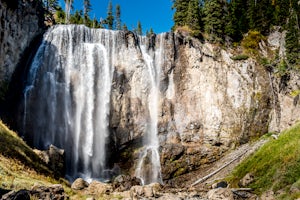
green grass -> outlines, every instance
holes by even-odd
[[[15,190],[26,189],[30,190],[32,186],[36,184],[45,186],[58,183],[62,184],[65,190],[68,195],[73,194],[67,182],[63,179],[58,180],[54,179],[53,174],[42,161],[33,151],[16,133],[12,131],[0,120],[0,188]]]
[[[295,197],[300,197],[300,193],[289,194],[289,190],[292,184],[298,184],[300,190],[300,123],[294,126],[288,130],[284,131],[277,140],[272,139],[261,148],[255,153],[239,165],[228,179],[232,186],[237,188],[238,181],[244,177],[247,173],[251,173],[255,176],[254,182],[249,185],[249,187],[253,188],[256,193],[260,194],[263,192],[271,189],[275,192],[280,190],[285,192],[281,195],[283,199],[292,199]]]
[[[16,160],[28,167],[32,169],[34,169],[38,172],[49,175],[51,175],[51,172],[43,162],[32,150],[16,133],[12,131],[5,125],[0,120],[0,154],[5,157],[8,158]]]

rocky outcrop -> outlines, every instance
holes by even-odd
[[[53,172],[55,176],[59,177],[63,177],[65,173],[65,153],[63,149],[60,149],[54,146],[55,145],[50,145],[48,150],[43,151],[35,149],[34,150],[34,151],[47,165]]]
[[[286,58],[285,39],[286,31],[282,31],[280,27],[275,27],[268,37],[267,42],[267,47],[272,50],[278,52],[279,59],[274,59],[273,64],[267,66],[269,71],[269,78],[271,87],[272,107],[272,112],[270,113],[269,132],[280,132],[294,124],[300,119],[300,105],[299,101],[300,91],[300,75],[298,71],[284,69],[280,69],[280,59]]]
[[[18,64],[19,64],[26,65],[25,60],[21,61],[21,58],[25,56],[28,57],[33,49],[34,49],[32,44],[34,40],[43,33],[45,29],[44,22],[44,11],[42,6],[41,1],[25,0],[2,0],[0,3],[0,95],[5,95],[2,93],[5,93],[11,80],[12,76],[16,69]],[[4,97],[0,96],[0,100]],[[28,52],[24,52],[28,49]]]
[[[241,61],[233,61],[231,53],[209,43],[202,43],[197,40],[185,38],[179,34],[166,34],[161,39],[164,43],[159,47],[164,49],[164,58],[160,75],[160,92],[158,106],[158,131],[161,149],[160,153],[163,178],[168,179],[175,177],[215,161],[221,157],[226,151],[253,138],[268,132],[269,117],[272,107],[272,100],[270,83],[268,73],[265,68],[252,59]],[[113,81],[110,128],[114,131],[116,143],[120,146],[139,137],[145,132],[147,121],[143,122],[143,115],[148,115],[142,97],[134,96],[139,90],[143,91],[142,85],[135,77],[140,77],[142,72],[140,68],[130,68],[117,64]],[[158,38],[153,46],[159,48]]]

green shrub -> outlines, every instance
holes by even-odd
[[[236,56],[231,57],[232,60],[236,60],[237,61],[242,60],[246,60],[250,57],[249,56],[245,54],[241,54]]]
[[[259,45],[259,42],[264,39],[265,39],[263,35],[258,31],[254,31],[250,30],[245,36],[242,41],[241,44],[245,49],[250,50],[254,50],[258,49]]]

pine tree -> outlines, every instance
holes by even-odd
[[[277,0],[275,4],[275,10],[274,14],[275,24],[279,26],[285,26],[287,22],[287,19],[289,15],[289,10],[290,4],[288,0]]]
[[[244,0],[232,0],[228,5],[228,12],[226,21],[225,32],[227,36],[231,37],[234,41],[238,41],[242,39],[244,33],[248,32],[248,22],[246,14],[247,12],[247,5]]]
[[[300,32],[299,25],[297,21],[298,17],[297,14],[293,8],[291,8],[290,15],[287,26],[287,31],[285,40],[286,44],[285,46],[286,48],[286,54],[287,62],[292,66],[299,65],[300,61],[300,53],[299,55],[300,49],[300,42],[299,44],[300,36]]]
[[[121,9],[119,4],[117,4],[116,7],[116,28],[117,30],[121,30]]]
[[[264,34],[267,34],[271,25],[274,20],[275,7],[273,3],[273,0],[259,0],[261,1],[255,0],[248,0],[248,16],[250,29],[251,29],[259,31]]]
[[[44,0],[43,2],[45,7],[48,12],[52,13],[58,9],[58,0]]]
[[[189,3],[188,8],[186,20],[185,24],[189,26],[189,27],[192,31],[192,35],[197,36],[201,35],[200,34],[201,29],[200,24],[200,9],[198,0],[191,0]]]
[[[107,17],[105,21],[105,22],[108,26],[108,28],[112,30],[113,29],[114,21],[113,10],[113,6],[111,1],[109,1],[107,12]]]
[[[204,29],[207,34],[209,34],[209,40],[214,41],[220,42],[223,40],[224,34],[225,19],[224,4],[223,0],[208,0],[205,2],[204,9],[204,16],[205,14],[204,23]]]
[[[72,15],[71,16],[69,21],[71,22],[69,23],[76,24],[82,24],[84,22],[83,11],[81,10],[76,10],[74,14]]]
[[[154,34],[154,32],[152,28],[151,26],[150,31],[147,30],[146,32],[146,36],[149,37]]]
[[[173,0],[173,4],[172,9],[176,9],[175,10],[173,18],[174,22],[174,27],[182,26],[186,25],[186,20],[188,13],[188,9],[190,0]]]
[[[153,28],[151,26],[149,33],[150,35],[154,34]]]
[[[142,26],[140,21],[138,21],[137,26],[136,32],[138,35],[142,35],[143,34],[142,30]]]
[[[65,23],[67,24],[69,23],[71,10],[73,9],[73,5],[71,4],[73,4],[73,0],[64,0],[65,2]]]
[[[88,26],[88,22],[90,21],[89,16],[89,12],[91,11],[91,7],[90,0],[84,0],[84,24]]]
[[[128,28],[126,24],[124,22],[122,29],[124,31],[128,31]]]

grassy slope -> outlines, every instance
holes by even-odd
[[[279,198],[286,199],[294,199],[300,197],[300,192],[289,192],[292,186],[300,189],[300,122],[290,129],[283,132],[277,140],[272,139],[254,154],[240,164],[234,171],[229,180],[233,186],[237,186],[238,181],[244,177],[249,172],[253,174],[255,178],[254,182],[248,186],[256,190],[254,191],[259,194],[270,189],[274,191],[274,192],[281,191]]]
[[[38,156],[34,153],[30,147],[26,145],[24,141],[19,138],[16,133],[8,129],[8,127],[3,124],[0,119],[0,188],[11,189],[15,190],[22,189],[29,189],[36,183],[43,185],[47,185],[57,183],[54,179],[51,174],[52,174]]]

